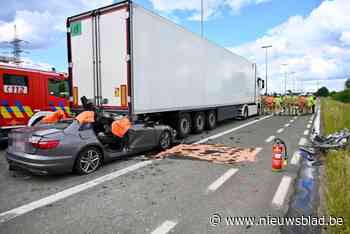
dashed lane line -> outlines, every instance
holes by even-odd
[[[300,160],[300,155],[297,150],[293,155],[291,160],[291,164],[294,165],[298,165]]]
[[[277,133],[282,133],[284,130],[284,128],[281,128],[277,130]]]
[[[286,197],[290,186],[292,181],[292,177],[286,175],[282,177],[282,178],[278,188],[277,189],[275,193],[271,204],[277,208],[281,208]]]
[[[275,139],[275,136],[271,136],[269,137],[264,141],[267,143],[268,143]]]
[[[231,168],[220,177],[216,180],[210,185],[209,184],[208,190],[209,192],[213,192],[215,191],[221,186],[231,177],[239,171],[237,168]]]
[[[260,147],[257,147],[256,150],[256,154],[259,154],[262,150],[264,148]]]
[[[288,123],[283,126],[288,127],[291,125]]]
[[[176,226],[177,222],[168,220],[167,220],[164,222],[158,227],[153,231],[152,232],[151,234],[165,234],[167,233]]]
[[[305,128],[309,129],[311,126],[311,124],[307,124],[307,127]]]
[[[305,135],[309,135],[309,130],[305,130],[303,134]]]
[[[307,141],[307,139],[303,137],[301,137],[299,141],[299,146],[303,146],[306,145]]]
[[[152,163],[152,161],[143,161],[117,171],[108,174],[87,182],[77,185],[62,191],[43,198],[29,203],[2,213],[0,213],[0,224],[6,222],[19,216],[25,214],[34,210],[48,205],[56,202],[83,191],[96,186],[107,181],[109,181],[128,173],[136,170],[146,166]]]

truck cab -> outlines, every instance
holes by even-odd
[[[7,134],[11,129],[25,126],[30,118],[37,112],[47,110],[53,111],[61,109],[69,114],[69,91],[68,76],[64,73],[60,73],[52,71],[45,71],[19,67],[4,65],[0,65],[0,141],[5,141],[7,138]]]

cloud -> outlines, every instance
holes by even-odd
[[[14,1],[3,1],[0,4],[0,54],[8,53],[10,49],[10,45],[8,42],[12,40],[14,35],[14,24],[17,28],[17,34],[19,38],[25,41],[21,44],[26,52],[33,49],[47,49],[59,42],[65,39],[65,35],[66,27],[65,23],[67,17],[95,8],[113,3],[113,0],[47,0],[43,1],[33,0],[18,0]],[[24,54],[22,60],[24,60],[23,66],[44,69],[51,69],[52,65],[37,61],[33,61],[25,57],[28,56]]]
[[[63,39],[65,35],[65,22],[67,17],[94,8],[112,3],[112,0],[47,0],[43,1],[31,0],[20,0],[16,1],[6,1],[6,7],[0,7],[0,47],[4,47],[6,41],[9,41],[13,39],[14,31],[14,25],[17,25],[17,33],[20,38],[28,42],[24,46],[29,49],[40,49],[49,47],[59,40]]]
[[[291,17],[285,22],[267,31],[264,36],[256,40],[230,49],[235,52],[249,58],[254,61],[259,65],[261,76],[265,73],[265,51],[260,47],[264,45],[271,45],[274,47],[269,50],[269,77],[271,77],[270,87],[277,92],[281,90],[284,74],[284,69],[281,64],[288,64],[288,73],[294,72],[289,76],[288,89],[292,87],[293,79],[297,78],[300,84],[305,84],[305,89],[315,89],[317,83],[327,85],[332,89],[339,89],[340,85],[338,83],[343,82],[343,79],[334,79],[345,77],[350,71],[350,13],[350,5],[348,0],[325,0],[306,17],[298,16]],[[333,83],[328,81],[333,79]]]
[[[190,13],[189,20],[200,20],[201,14],[201,0],[150,0],[154,8],[155,9],[161,12],[164,12],[169,15],[177,11],[184,11]],[[240,11],[244,6],[260,4],[271,1],[272,0],[203,0],[203,15],[205,20],[208,20],[220,15],[222,10],[227,7],[236,13]]]

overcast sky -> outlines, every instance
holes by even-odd
[[[279,91],[283,88],[284,72],[288,74],[287,88],[312,90],[319,86],[325,85],[332,90],[341,90],[344,86],[344,79],[350,72],[350,0],[204,0],[205,31],[205,37],[257,63],[260,76],[265,77],[265,53],[261,46],[266,45],[274,46],[269,51],[269,86],[274,91]],[[27,66],[34,66],[44,68],[55,67],[59,70],[67,71],[67,64],[65,30],[65,19],[69,16],[91,9],[113,3],[112,0],[15,0],[10,1],[0,1],[0,53],[8,52],[5,41],[11,40],[13,36],[13,24],[17,25],[19,37],[27,42],[24,48],[30,53],[23,55]],[[135,0],[139,4],[154,11],[199,34],[200,0]]]

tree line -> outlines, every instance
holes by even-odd
[[[316,96],[325,97],[330,97],[337,101],[346,102],[350,103],[350,78],[346,80],[345,85],[345,89],[342,91],[338,92],[332,91],[331,92],[326,88],[328,87],[321,87],[320,90],[319,88],[315,94]]]

